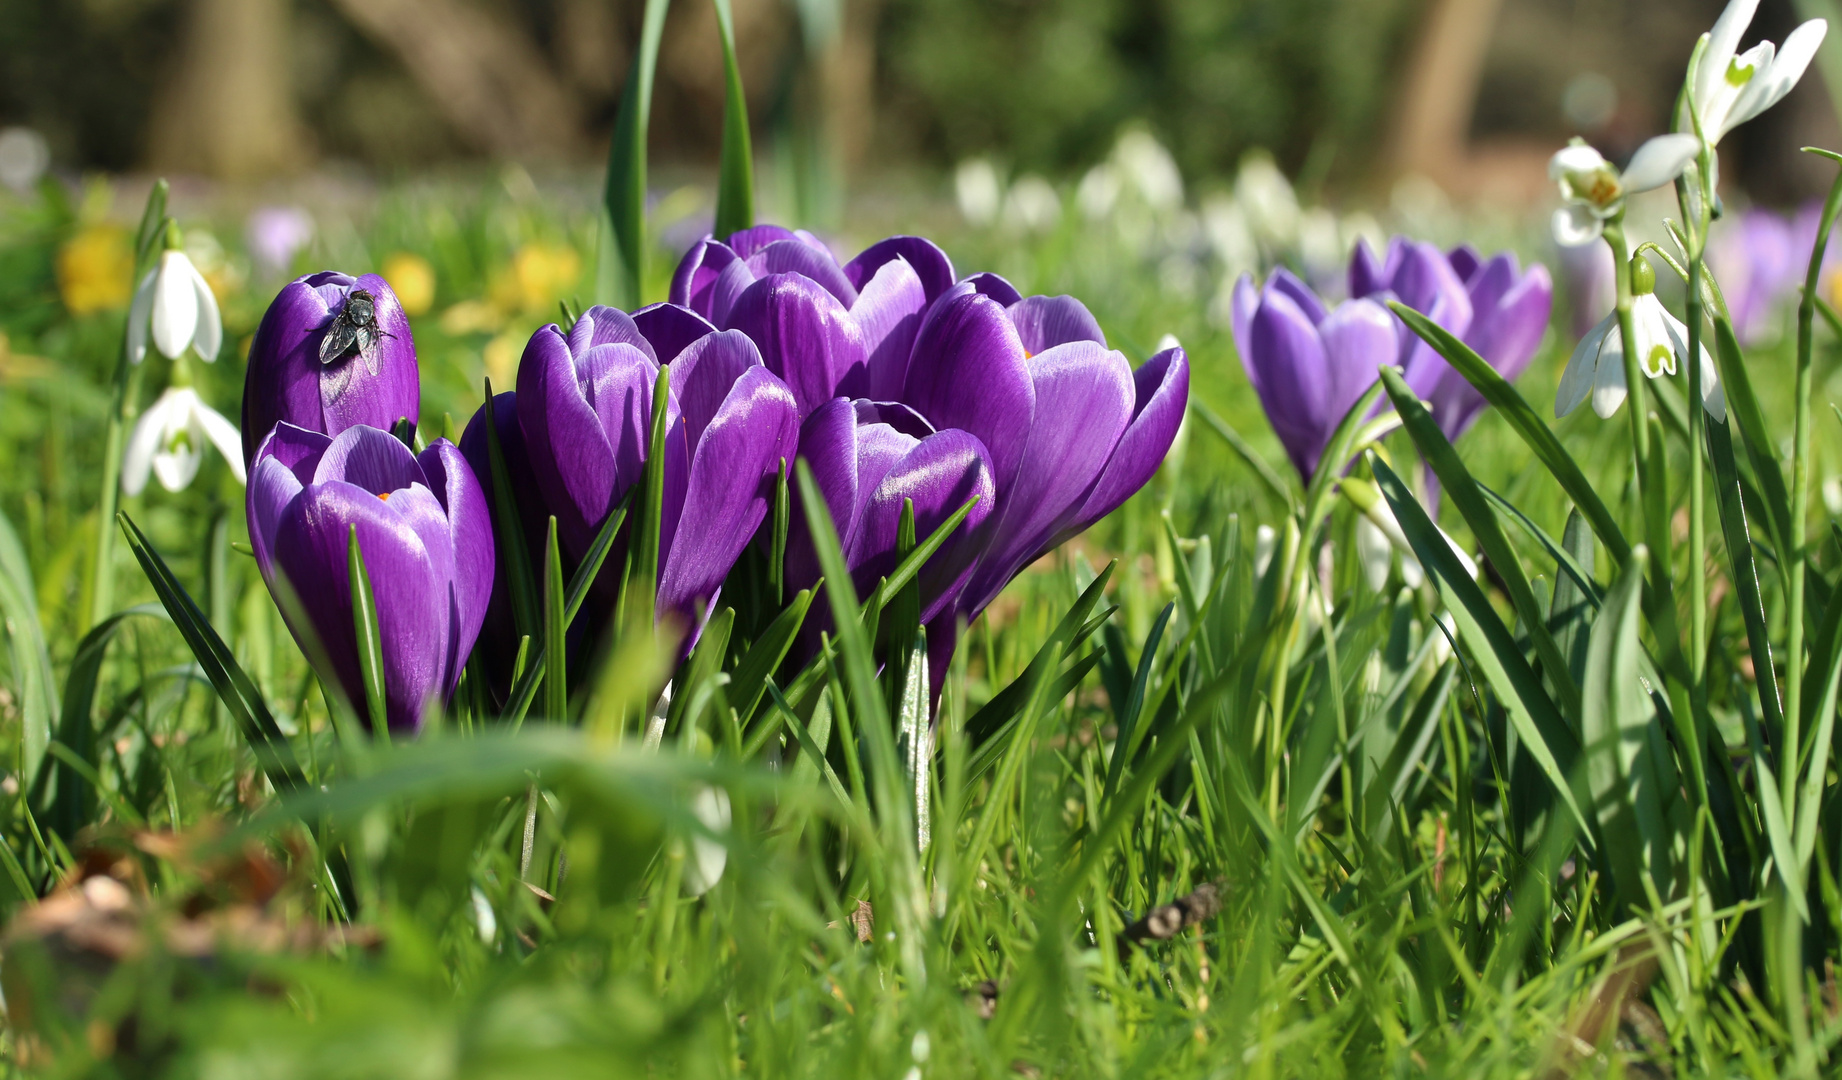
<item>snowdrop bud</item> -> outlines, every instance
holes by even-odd
[[[988,159],[976,158],[960,163],[955,176],[955,194],[960,211],[969,223],[980,226],[989,225],[997,219],[1003,197],[1002,185],[995,168]]]
[[[1379,593],[1387,584],[1392,568],[1393,547],[1387,536],[1365,516],[1358,519],[1356,525],[1355,544],[1365,580],[1372,591]]]
[[[1254,569],[1257,576],[1264,576],[1271,562],[1276,544],[1276,531],[1270,526],[1262,524],[1257,527],[1255,537]]]
[[[1656,282],[1654,269],[1646,257],[1640,255],[1631,259],[1632,287],[1634,295],[1640,296],[1654,293]]]
[[[721,878],[726,866],[727,848],[721,841],[697,834],[691,841],[691,858],[686,862],[683,879],[685,893],[693,897],[700,896],[714,886]],[[731,823],[731,805],[725,790],[706,786],[699,788],[692,798],[690,810],[706,828],[720,836],[728,831]]]

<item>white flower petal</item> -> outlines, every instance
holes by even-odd
[[[1652,189],[1671,182],[1696,158],[1701,148],[1700,140],[1692,134],[1670,134],[1655,137],[1647,141],[1637,150],[1623,174],[1624,186],[1628,192],[1639,192]]]
[[[153,457],[166,438],[174,391],[169,390],[140,416],[130,435],[124,453],[121,478],[124,493],[130,496],[138,495],[145,487],[152,465]]]
[[[194,344],[200,358],[207,362],[214,362],[222,345],[222,321],[216,298],[209,285],[195,267],[188,263],[199,314]]]
[[[1704,411],[1716,422],[1725,423],[1727,418],[1727,411],[1724,390],[1712,357],[1704,346],[1701,351],[1702,382]]]
[[[1621,335],[1615,327],[1608,335],[1599,353],[1594,373],[1592,392],[1592,404],[1595,412],[1601,419],[1608,419],[1618,411],[1628,393],[1626,383]]]
[[[1556,242],[1563,247],[1577,247],[1597,240],[1603,231],[1603,221],[1584,203],[1574,202],[1558,208],[1553,215],[1552,229]]]
[[[1600,152],[1589,145],[1580,143],[1567,145],[1552,156],[1549,166],[1550,179],[1558,182],[1565,174],[1594,172],[1607,166],[1606,160]]]
[[[1386,586],[1392,570],[1393,547],[1388,538],[1366,515],[1357,519],[1355,535],[1355,548],[1364,579],[1372,592],[1380,593]]]
[[[181,251],[168,251],[163,254],[154,288],[151,322],[152,340],[161,353],[172,359],[178,358],[191,343],[197,328],[199,314],[197,297],[193,287],[190,261]]]
[[[148,326],[151,316],[157,271],[150,270],[142,280],[134,295],[128,319],[127,348],[130,361],[137,364],[144,360],[148,335]]]
[[[688,896],[701,896],[719,881],[726,866],[727,848],[721,841],[696,834],[691,841],[692,857],[686,861],[683,877],[684,889]],[[731,822],[731,805],[725,790],[705,786],[700,788],[692,798],[690,808],[694,816],[708,829],[719,836],[728,832]]]
[[[1724,81],[1728,67],[1737,52],[1739,43],[1755,15],[1758,0],[1731,0],[1709,33],[1708,44],[1696,75],[1695,96],[1699,102],[1710,99],[1718,81]]]
[[[1782,100],[1799,83],[1825,36],[1827,27],[1825,19],[1814,19],[1801,24],[1785,41],[1783,48],[1764,70],[1755,76],[1734,106],[1725,123],[1728,130],[1748,121]]]
[[[1576,346],[1563,373],[1556,396],[1555,413],[1557,418],[1564,417],[1586,400],[1592,389],[1599,354],[1607,334],[1616,331],[1615,312],[1601,320]]]
[[[1632,306],[1632,326],[1639,363],[1647,377],[1654,379],[1664,374],[1675,374],[1678,352],[1687,353],[1674,327],[1679,326],[1653,293],[1635,297]]]
[[[152,471],[167,491],[176,493],[185,489],[197,475],[202,459],[202,453],[194,441],[189,440],[175,449],[163,449],[156,453],[152,460]]]
[[[240,436],[237,428],[223,416],[200,400],[193,405],[193,414],[206,435],[224,458],[240,483],[247,483],[247,479]]]

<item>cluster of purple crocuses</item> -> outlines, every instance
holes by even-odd
[[[1248,276],[1238,281],[1233,295],[1232,331],[1244,369],[1294,467],[1309,482],[1337,424],[1377,379],[1382,364],[1399,366],[1408,385],[1426,402],[1447,438],[1454,441],[1475,422],[1486,402],[1478,391],[1384,305],[1391,298],[1423,313],[1468,344],[1508,380],[1516,379],[1534,356],[1550,319],[1553,287],[1548,271],[1538,264],[1524,270],[1513,254],[1503,253],[1486,260],[1468,246],[1444,252],[1432,244],[1395,237],[1380,256],[1360,241],[1349,266],[1349,299],[1331,309],[1301,279],[1281,268],[1258,288]]]
[[[1151,478],[1171,445],[1188,402],[1188,363],[1181,348],[1166,349],[1134,369],[1077,299],[1023,295],[991,273],[960,278],[942,250],[921,237],[890,237],[843,264],[808,233],[764,225],[695,244],[678,267],[668,301],[629,313],[595,306],[569,327],[543,326],[524,349],[514,390],[499,394],[473,417],[458,447],[438,439],[418,456],[387,430],[418,413],[419,385],[409,327],[387,285],[376,276],[309,275],[286,286],[265,317],[251,351],[244,407],[252,547],[298,638],[354,700],[363,700],[346,567],[354,528],[377,597],[390,726],[412,731],[451,692],[478,640],[487,666],[509,667],[508,545],[493,542],[493,499],[510,497],[534,554],[552,516],[565,558],[578,561],[647,466],[653,391],[662,367],[669,368],[657,613],[688,626],[718,603],[726,577],[768,518],[779,474],[803,457],[835,524],[855,585],[862,591],[895,566],[902,507],[912,501],[917,535],[924,537],[976,496],[972,511],[919,577],[935,685],[959,633],[1027,565],[1122,504]],[[321,364],[321,343],[357,289],[373,297],[378,333],[373,368],[355,353]],[[793,590],[818,581],[815,548],[795,505],[783,576]],[[488,425],[500,445],[511,491],[493,490]]]

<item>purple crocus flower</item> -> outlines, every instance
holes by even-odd
[[[383,656],[388,724],[393,730],[418,731],[430,708],[451,695],[484,620],[494,577],[493,537],[486,501],[470,467],[454,444],[438,439],[417,457],[389,432],[363,425],[348,427],[334,438],[284,422],[275,427],[258,448],[249,477],[247,509],[252,545],[258,565],[304,652],[362,708],[365,697],[359,666],[347,564],[349,536],[355,528],[376,601]]]
[[[1395,316],[1375,299],[1352,299],[1329,310],[1310,288],[1287,270],[1279,269],[1259,288],[1247,274],[1237,281],[1232,302],[1232,332],[1243,368],[1290,460],[1307,483],[1315,473],[1334,428],[1378,376],[1380,365],[1398,363],[1402,348]]]
[[[372,273],[357,277],[330,271],[303,276],[283,287],[264,315],[251,346],[246,374],[241,423],[246,460],[253,460],[260,442],[275,425],[283,422],[331,436],[360,425],[389,430],[400,419],[418,420],[420,383],[410,326],[395,295],[383,278]],[[373,333],[367,340],[354,333],[351,345],[322,360],[326,337],[344,317],[343,332],[362,320]],[[370,299],[371,318],[361,320],[362,301]],[[348,303],[362,291],[359,304],[346,319]]]
[[[496,526],[499,498],[509,496],[532,566],[540,566],[547,541],[548,510],[543,506],[517,414],[517,393],[509,391],[495,395],[491,404],[491,421],[497,434],[511,489],[501,494],[493,478],[488,428],[488,407],[484,405],[471,417],[458,446],[477,478]],[[502,702],[510,691],[519,637],[511,596],[511,575],[518,570],[507,563],[505,537],[496,535],[495,573],[485,621],[482,627],[477,652],[495,698]],[[565,556],[563,569],[566,577],[574,573],[574,560]]]
[[[531,470],[546,510],[558,518],[559,539],[571,557],[582,558],[608,514],[642,477],[649,449],[653,389],[664,354],[672,371],[668,402],[657,611],[689,618],[711,599],[767,512],[782,459],[791,461],[797,445],[799,419],[794,394],[762,362],[761,353],[744,333],[703,328],[701,335],[690,336],[702,319],[681,307],[655,306],[630,316],[609,307],[592,307],[567,333],[552,323],[533,334],[520,363],[515,407]],[[687,339],[676,354],[655,349],[655,343]]]
[[[842,267],[818,239],[774,226],[759,226],[731,235],[725,243],[706,238],[687,252],[674,277],[671,300],[709,319],[715,326],[742,330],[756,343],[768,368],[786,382],[798,399],[802,419],[835,395],[890,399],[898,386],[888,373],[904,367],[924,311],[953,281],[952,263],[932,242],[916,237],[893,237],[879,242]]]
[[[1815,237],[1815,220],[1797,227],[1776,213],[1754,207],[1718,225],[1710,238],[1706,258],[1724,296],[1735,334],[1743,345],[1752,345],[1776,336],[1776,320],[1785,301],[1794,294],[1808,265],[1810,246]],[[1801,232],[1809,233],[1800,253],[1797,245]]]
[[[1558,262],[1569,307],[1569,327],[1572,339],[1577,340],[1586,336],[1606,316],[1612,312],[1615,302],[1614,259],[1608,246],[1595,240],[1584,244],[1557,246]]]
[[[284,272],[290,267],[296,254],[311,240],[314,228],[313,217],[304,209],[297,206],[271,206],[255,209],[247,219],[245,240],[253,260],[264,273],[277,274]]]

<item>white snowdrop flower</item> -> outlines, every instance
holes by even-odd
[[[1213,252],[1222,264],[1225,280],[1231,281],[1242,274],[1257,271],[1259,267],[1259,256],[1256,238],[1241,204],[1230,195],[1219,193],[1209,196],[1203,203],[1201,213],[1203,231]]]
[[[995,166],[986,158],[972,158],[958,165],[955,176],[955,194],[960,211],[969,223],[979,226],[989,225],[997,220],[1003,201],[1003,186]]]
[[[1147,131],[1133,128],[1120,135],[1113,152],[1113,161],[1123,176],[1150,208],[1160,211],[1174,210],[1182,205],[1184,196],[1181,174],[1175,161],[1165,147]]]
[[[1300,209],[1296,194],[1290,182],[1266,153],[1255,150],[1242,159],[1235,183],[1235,196],[1260,240],[1272,247],[1283,248],[1289,247],[1297,233]]]
[[[247,482],[239,430],[220,414],[205,404],[191,387],[171,387],[140,416],[128,440],[122,466],[122,490],[130,496],[138,495],[145,487],[150,473],[158,476],[162,486],[172,493],[185,489],[195,477],[201,465],[204,445],[208,440],[222,454],[240,483]]]
[[[1649,190],[1672,182],[1700,153],[1700,141],[1692,135],[1673,134],[1654,137],[1640,146],[1622,174],[1595,149],[1577,138],[1550,158],[1549,175],[1559,186],[1564,205],[1556,210],[1551,223],[1555,240],[1564,247],[1574,247],[1600,237],[1606,221],[1620,214],[1627,194]]]
[[[1077,206],[1086,218],[1096,221],[1103,220],[1111,214],[1120,196],[1121,182],[1117,170],[1109,163],[1102,162],[1087,171],[1077,188],[1075,197]]]
[[[1785,40],[1781,52],[1769,41],[1762,41],[1740,54],[1737,48],[1757,9],[1758,0],[1732,0],[1706,37],[1707,45],[1692,75],[1690,104],[1700,132],[1711,148],[1728,132],[1781,101],[1800,80],[1826,34],[1826,21],[1820,18],[1803,22]]]
[[[471,906],[477,932],[483,944],[490,946],[496,941],[497,932],[496,916],[488,899],[481,889],[475,886],[471,889]]]
[[[1172,333],[1166,332],[1161,336],[1153,350],[1154,354],[1163,352],[1173,348],[1181,348],[1181,341]]]
[[[29,193],[49,167],[51,158],[47,141],[38,131],[24,127],[9,127],[0,130],[0,183],[20,194]]]
[[[1359,504],[1364,520],[1373,525],[1402,555],[1404,582],[1415,589],[1424,579],[1424,572],[1390,505],[1385,498],[1374,498]],[[1447,533],[1435,525],[1468,578],[1475,580],[1478,575],[1478,568],[1474,559]]]
[[[1577,345],[1563,373],[1556,395],[1555,413],[1558,418],[1569,414],[1590,396],[1595,414],[1608,419],[1620,409],[1627,395],[1622,336],[1615,311],[1600,321]],[[1651,379],[1678,372],[1678,363],[1687,361],[1687,328],[1665,309],[1652,290],[1655,276],[1641,259],[1634,266],[1635,294],[1630,310],[1639,366]],[[1726,421],[1725,396],[1711,355],[1704,344],[1699,348],[1704,409],[1717,423]]]
[[[1315,278],[1319,275],[1334,276],[1341,268],[1347,249],[1343,244],[1338,220],[1333,212],[1323,207],[1314,207],[1304,212],[1299,219],[1298,241],[1299,255],[1306,268]]]
[[[691,858],[687,860],[682,881],[685,893],[691,897],[701,896],[719,882],[726,867],[727,847],[721,841],[700,834],[691,838]],[[731,803],[724,789],[702,786],[693,795],[690,804],[691,813],[710,831],[719,835],[727,832],[731,823]]]
[[[129,314],[128,345],[130,359],[137,364],[144,359],[150,335],[155,348],[170,359],[178,359],[190,346],[207,363],[215,360],[222,343],[222,323],[215,296],[185,251],[171,249],[164,251],[157,266],[145,276],[136,291]]]
[[[1053,187],[1041,177],[1030,175],[1019,179],[1013,184],[1004,204],[1004,218],[1007,224],[1017,230],[1030,233],[1047,231],[1060,221],[1062,210],[1061,200]]]
[[[1824,479],[1821,486],[1821,494],[1823,503],[1826,509],[1832,517],[1842,516],[1842,477],[1832,475]]]

